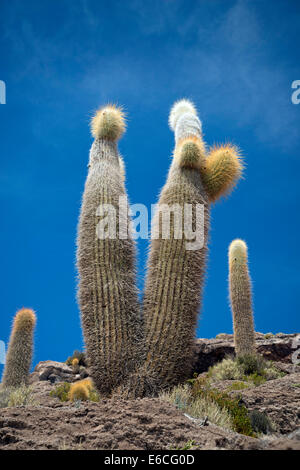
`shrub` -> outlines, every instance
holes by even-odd
[[[271,364],[271,366],[266,368],[263,373],[263,375],[266,379],[267,381],[277,379],[286,375],[284,372],[280,371],[273,366]]]
[[[69,400],[69,393],[71,385],[71,384],[66,382],[59,385],[53,390],[50,392],[50,396],[52,397],[56,397],[60,399],[60,401],[65,402]]]
[[[266,413],[258,411],[259,410],[252,410],[249,414],[251,425],[254,431],[258,433],[267,434],[274,432],[274,429],[272,424],[269,418]]]
[[[270,333],[265,334],[264,337],[265,339],[269,339],[273,337],[274,336],[273,333],[270,332]]]
[[[77,350],[75,350],[72,356],[68,357],[67,361],[66,359],[66,364],[70,366],[74,365],[73,364],[73,360],[75,359],[79,360],[78,361],[77,365],[82,366],[87,366],[87,362],[86,360],[85,353]]]
[[[208,387],[203,388],[200,381],[196,380],[193,385],[191,391],[192,395],[195,399],[198,397],[204,397],[212,401],[218,405],[222,409],[226,411],[229,415],[231,419],[233,429],[237,432],[246,435],[250,436],[255,437],[251,424],[247,409],[240,401],[239,397],[235,398],[231,398],[228,394]]]
[[[225,359],[209,369],[208,377],[216,381],[229,380],[241,380],[244,382],[239,382],[239,385],[233,385],[228,388],[228,390],[236,390],[246,388],[252,382],[256,387],[264,383],[268,380],[276,379],[284,376],[285,373],[277,369],[270,361],[266,361],[262,356],[256,355],[245,355],[235,358],[234,360],[229,358]],[[193,384],[195,380],[188,381]]]
[[[238,365],[240,365],[242,370],[245,375],[249,375],[257,373],[257,374],[262,375],[267,365],[267,361],[261,356],[260,355],[256,355],[246,354],[248,355],[239,356],[236,360]]]
[[[236,381],[226,389],[228,390],[227,391],[242,390],[250,387],[250,384],[246,382],[240,381]]]
[[[259,386],[265,383],[266,382],[266,378],[264,376],[260,375],[256,372],[248,376],[247,377],[247,381],[251,383],[252,382],[255,386]]]
[[[243,378],[243,371],[241,366],[235,361],[231,359],[224,359],[222,362],[218,363],[214,366],[209,369],[208,375],[215,380],[237,380]]]

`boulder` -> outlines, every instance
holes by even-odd
[[[285,372],[289,370],[295,372],[296,368],[292,362],[292,356],[296,349],[296,348],[300,348],[300,334],[286,334],[280,333],[275,335],[269,334],[256,333],[257,352],[265,357],[266,359],[282,363],[287,365]],[[210,339],[204,339],[200,338],[195,341],[194,363],[193,370],[197,374],[205,372],[212,366],[218,362],[222,361],[226,356],[235,356],[234,348],[233,335],[229,334],[219,334],[216,338]]]

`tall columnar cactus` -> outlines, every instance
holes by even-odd
[[[154,238],[151,243],[143,306],[143,313],[145,325],[146,347],[147,357],[142,374],[150,376],[157,390],[174,385],[184,380],[190,372],[192,361],[195,332],[205,272],[210,202],[214,201],[231,188],[241,175],[242,167],[238,153],[233,146],[224,146],[207,154],[202,137],[201,123],[193,104],[185,99],[174,104],[171,111],[169,121],[171,129],[175,131],[175,148],[172,162],[166,183],[161,192],[152,232]],[[170,233],[168,239],[164,231],[163,219],[170,208],[181,207],[182,220],[177,219],[174,211],[170,218]],[[180,238],[180,231],[183,227],[184,236]],[[195,237],[194,242],[190,240],[192,232]],[[183,221],[188,222],[185,227]],[[191,233],[187,234],[188,227]]]
[[[6,361],[3,375],[2,384],[5,387],[18,387],[24,384],[27,384],[32,359],[33,347],[33,337],[36,318],[34,310],[24,308],[19,310],[15,316],[7,352]]]
[[[124,183],[124,168],[118,152],[117,142],[125,130],[125,120],[122,110],[113,106],[108,106],[99,110],[94,116],[91,126],[94,139],[90,152],[89,169],[83,196],[78,232],[77,260],[79,275],[79,285],[78,296],[85,343],[93,380],[100,393],[107,395],[127,377],[141,359],[142,337],[140,308],[135,280],[135,246],[129,230],[128,207]],[[103,223],[107,219],[107,226]]]
[[[239,239],[235,239],[229,246],[229,285],[230,297],[233,319],[234,339],[236,355],[241,356],[255,354],[255,337],[253,316],[251,288],[251,281],[248,268],[248,263],[247,246],[245,242]]]

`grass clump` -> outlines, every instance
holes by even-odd
[[[238,380],[243,378],[243,370],[241,366],[234,360],[226,357],[223,361],[218,363],[214,366],[209,369],[208,376],[213,379],[218,381],[227,380]]]
[[[0,408],[4,408],[8,406],[9,398],[10,394],[12,390],[11,388],[7,387],[1,387],[0,390]]]
[[[65,402],[69,400],[69,395],[71,384],[66,382],[63,383],[55,387],[55,389],[50,392],[50,396],[53,397],[58,398],[61,400],[59,401]]]
[[[190,440],[186,442],[187,443],[182,446],[184,447],[178,447],[174,449],[169,449],[172,450],[188,450],[195,449],[195,446],[197,446],[197,444],[194,440]]]
[[[240,397],[232,398],[226,393],[218,391],[210,386],[209,378],[198,377],[194,379],[189,380],[188,384],[175,387],[171,391],[162,393],[160,398],[173,404],[182,411],[195,418],[207,418],[210,422],[226,429],[232,430],[248,436],[256,437],[252,428],[247,408],[240,402]]]
[[[221,392],[210,387],[208,383],[203,385],[203,380],[195,379],[193,386],[192,384],[191,393],[195,400],[200,397],[205,398],[217,404],[220,408],[228,413],[232,424],[232,429],[238,433],[253,437],[257,437],[256,436],[252,428],[247,408],[241,403],[240,397],[232,398],[225,392]]]
[[[228,387],[227,388],[227,392],[234,391],[236,391],[246,389],[250,387],[251,385],[249,383],[242,381],[235,381]]]
[[[248,376],[246,378],[248,382],[253,384],[255,387],[263,384],[266,382],[266,378],[264,376],[260,375],[256,372],[252,374],[251,374]]]
[[[173,404],[183,412],[195,418],[202,419],[207,418],[212,423],[224,428],[232,430],[233,429],[231,420],[228,412],[209,398],[204,396],[194,397],[191,391],[191,387],[187,384],[183,385],[180,385],[167,392],[160,393],[160,399]]]
[[[24,385],[19,386],[21,387],[0,387],[0,408],[10,407],[27,406],[36,406],[37,404],[33,397],[33,392],[32,387]]]

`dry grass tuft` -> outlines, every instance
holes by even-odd
[[[181,385],[174,388],[170,391],[161,393],[159,397],[163,401],[171,403],[184,412],[193,417],[203,419],[207,417],[208,421],[216,425],[226,429],[232,430],[233,427],[230,415],[226,409],[220,407],[212,400],[207,397],[201,397],[193,398],[191,394],[191,388],[187,385]]]

